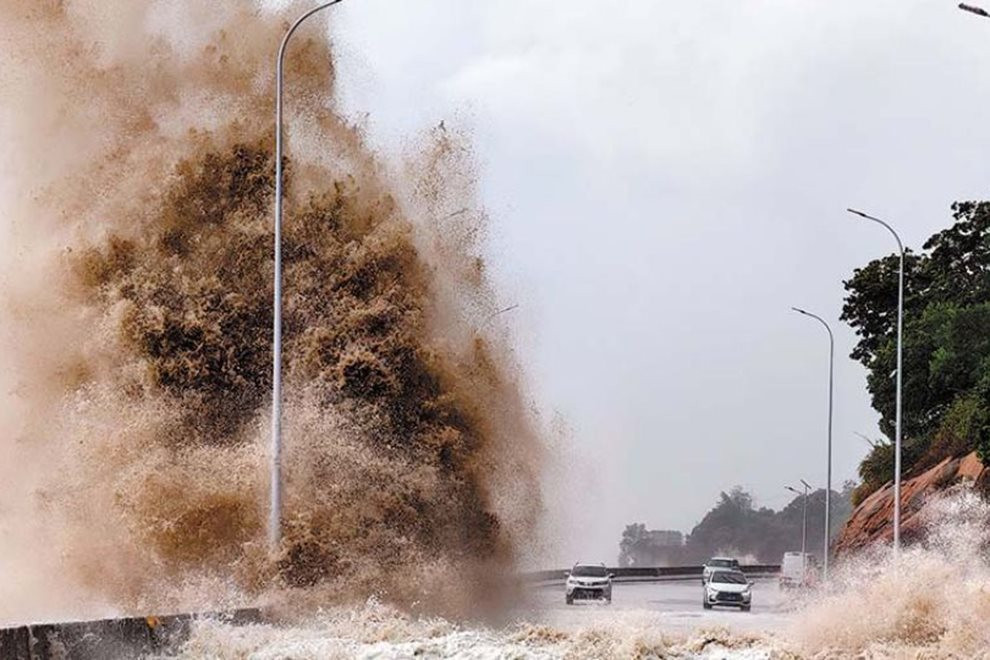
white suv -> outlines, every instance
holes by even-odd
[[[569,605],[573,604],[575,599],[587,599],[604,600],[610,604],[612,596],[612,581],[613,575],[609,572],[604,564],[575,564],[567,576],[565,586],[565,602]]]

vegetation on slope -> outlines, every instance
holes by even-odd
[[[903,368],[903,459],[905,475],[915,474],[946,458],[976,450],[986,463],[990,458],[990,261],[990,202],[964,202],[953,204],[954,225],[929,238],[920,254],[908,253],[905,264],[905,306]],[[851,355],[868,369],[868,386],[873,406],[881,415],[880,428],[889,441],[878,443],[860,465],[862,483],[853,496],[856,504],[892,479],[895,412],[898,257],[891,254],[856,270],[845,286],[848,293],[841,318],[855,329],[860,339]]]

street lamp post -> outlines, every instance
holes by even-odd
[[[895,554],[900,552],[901,492],[901,483],[902,425],[902,381],[903,319],[904,295],[905,260],[905,249],[899,236],[893,228],[885,221],[853,209],[847,209],[850,213],[879,224],[886,228],[894,237],[898,246],[900,258],[899,267],[897,333],[895,428],[894,504],[893,541]]]
[[[832,467],[832,433],[833,399],[834,344],[834,336],[828,323],[819,316],[799,308],[793,307],[794,311],[814,319],[821,323],[827,331],[829,339],[829,376],[828,399],[827,444],[827,474],[825,500],[825,520],[823,566],[823,578],[828,579],[830,537],[830,510]]]
[[[804,566],[806,553],[807,529],[807,503],[808,493],[810,486],[805,480],[801,479],[801,482],[804,488],[803,493],[790,486],[784,486],[787,490],[803,497],[802,541],[801,550],[802,556],[802,561]]]
[[[319,5],[300,16],[285,33],[277,53],[276,70],[275,194],[274,229],[274,270],[273,325],[272,409],[270,487],[269,546],[273,552],[277,550],[281,540],[281,459],[282,441],[281,436],[282,390],[281,365],[282,359],[282,252],[281,248],[283,200],[283,72],[285,53],[290,39],[301,24],[312,15],[343,0],[333,0]]]

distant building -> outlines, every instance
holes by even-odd
[[[664,547],[679,546],[683,546],[685,541],[684,536],[680,531],[672,530],[647,530],[646,537],[652,545]]]
[[[647,530],[643,524],[633,524],[626,527],[620,546],[619,565],[624,567],[633,566],[659,566],[674,565],[683,562],[685,555],[685,537],[681,532],[674,530]]]

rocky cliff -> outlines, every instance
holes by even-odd
[[[919,531],[918,513],[929,496],[933,493],[960,482],[969,482],[984,492],[990,491],[990,469],[985,468],[974,452],[961,457],[948,458],[919,475],[902,481],[901,494],[902,523],[901,528],[902,541],[909,544],[917,535]],[[834,544],[834,552],[839,555],[865,547],[878,541],[891,542],[893,534],[892,524],[894,499],[892,482],[888,482],[885,486],[872,494],[855,509]]]

